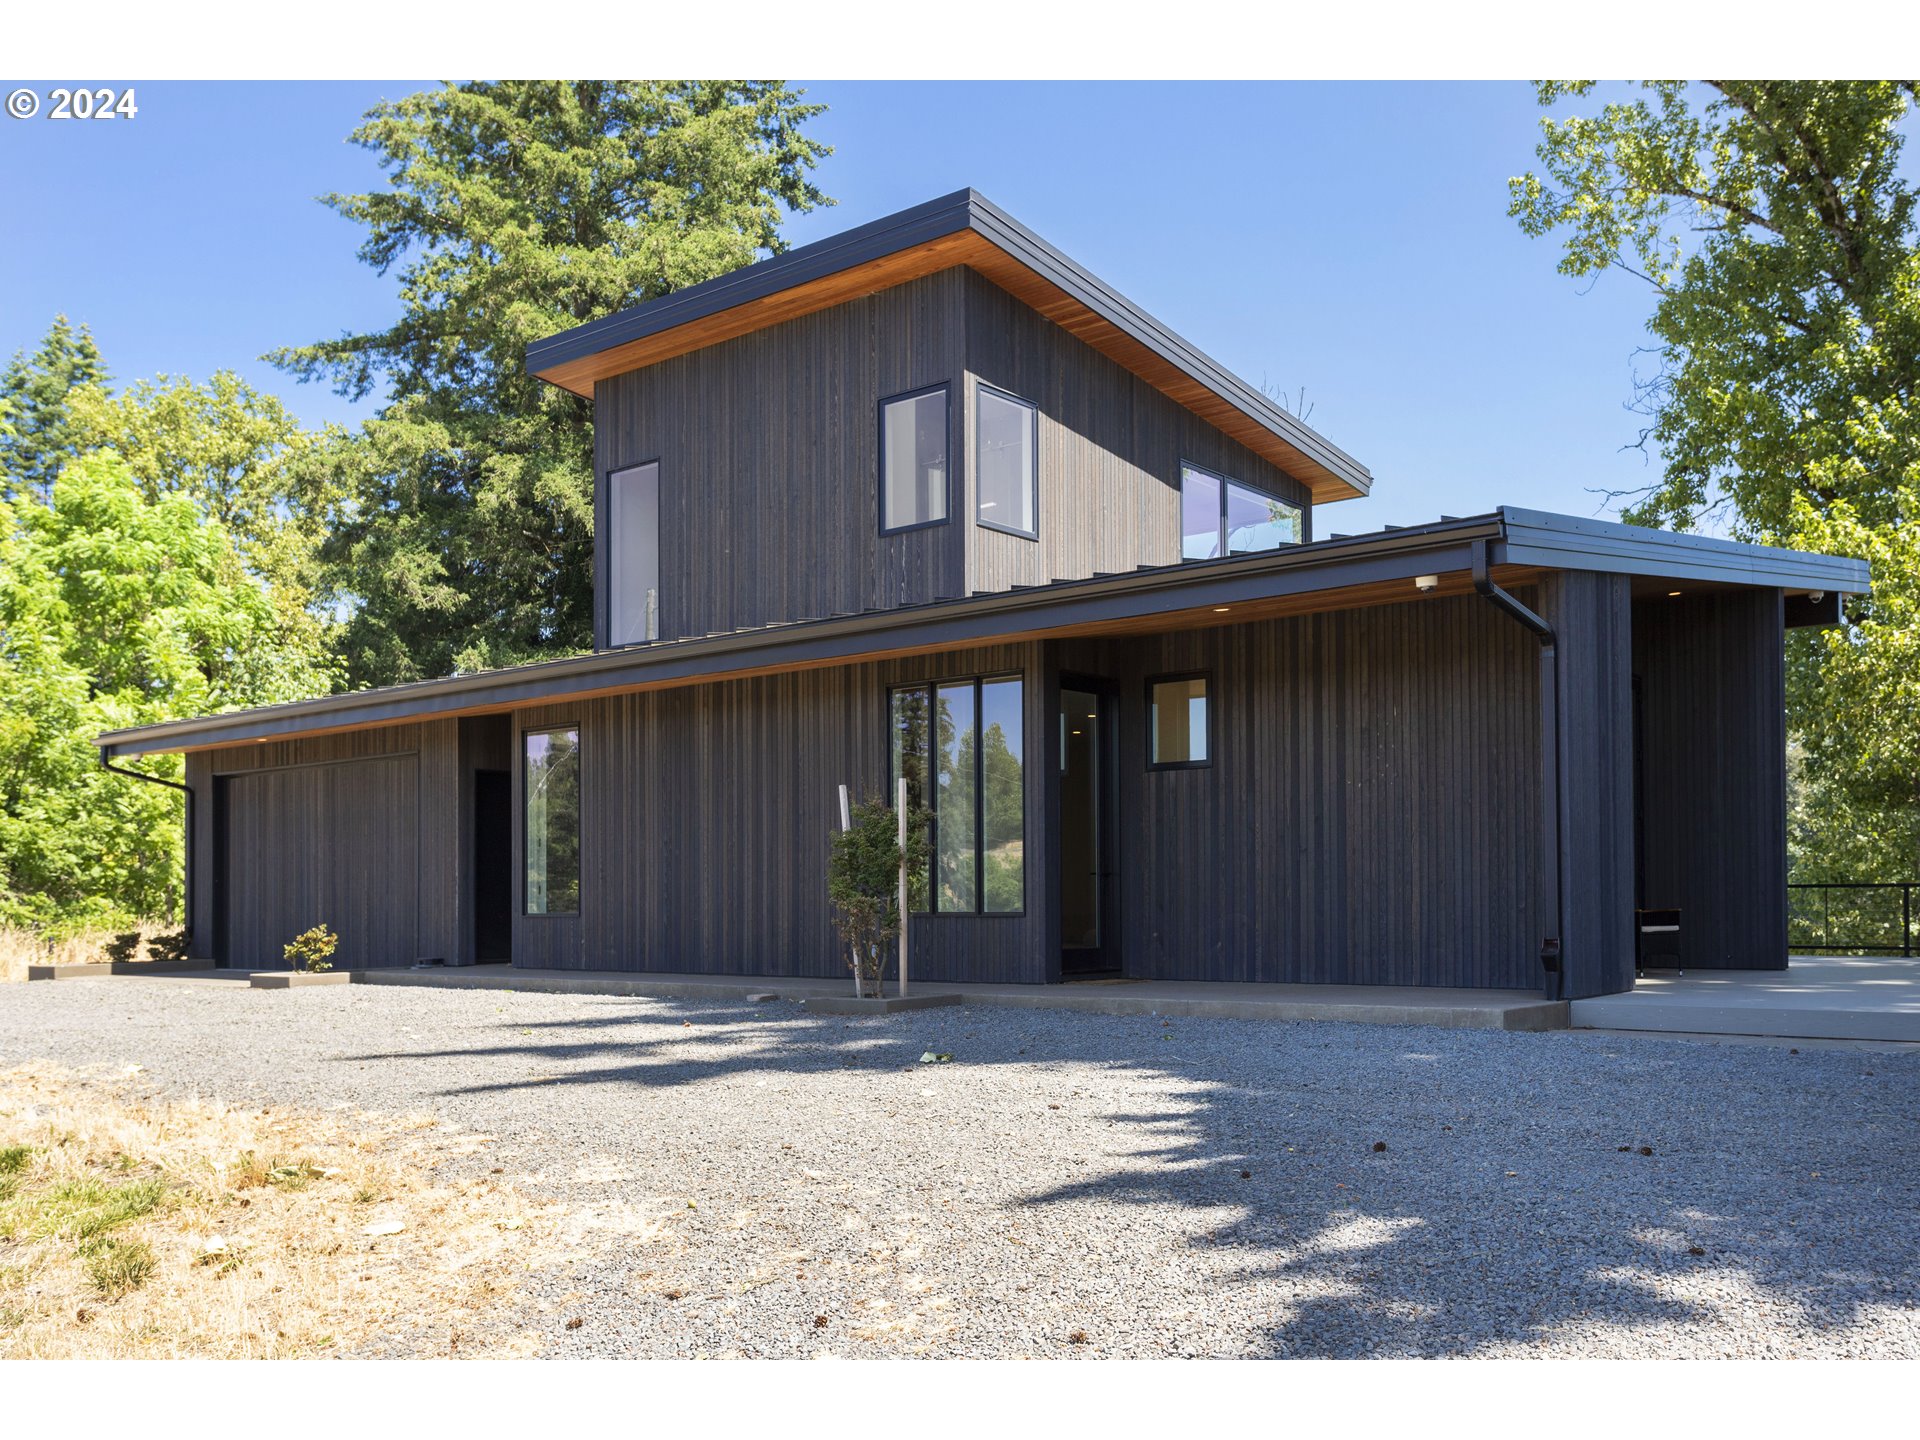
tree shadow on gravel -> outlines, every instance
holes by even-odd
[[[1051,1209],[1108,1223],[1174,1224],[1205,1282],[1228,1353],[1281,1356],[1464,1355],[1498,1352],[1795,1354],[1809,1349],[1905,1350],[1920,1336],[1920,1260],[1912,1221],[1920,1206],[1920,1055],[1557,1035],[1131,1017],[966,1008],[873,1020],[809,1015],[788,1005],[608,1000],[594,1013],[564,1020],[506,1021],[471,1044],[341,1056],[352,1062],[520,1062],[533,1073],[492,1076],[441,1089],[449,1097],[580,1086],[654,1089],[745,1077],[914,1069],[923,1051],[953,1052],[947,1083],[974,1067],[1031,1066],[1069,1090],[1079,1066],[1138,1081],[1148,1105],[1100,1114],[1105,1151],[1085,1171],[1072,1168],[1047,1137],[1050,1109],[1027,1088],[1001,1092],[1032,1156],[1063,1177],[1008,1201],[1010,1214]]]

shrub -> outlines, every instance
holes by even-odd
[[[930,814],[919,810],[909,812],[905,857],[899,844],[897,815],[884,799],[860,799],[851,808],[851,828],[833,833],[827,892],[836,912],[836,928],[851,947],[849,961],[861,996],[880,996],[891,944],[900,932],[898,889],[902,859],[912,874],[926,865],[930,852]]]
[[[297,936],[283,948],[283,954],[296,968],[310,972],[323,972],[331,969],[331,958],[338,947],[338,936],[322,923],[313,927]]]

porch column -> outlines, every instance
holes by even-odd
[[[1557,672],[1561,934],[1567,998],[1580,998],[1632,989],[1634,977],[1633,925],[1634,871],[1631,592],[1628,576],[1562,570],[1545,576],[1540,591],[1542,616],[1555,628],[1558,644]]]

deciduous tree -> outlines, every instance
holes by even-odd
[[[1578,278],[1620,268],[1652,286],[1655,371],[1639,387],[1649,424],[1642,440],[1661,455],[1662,473],[1628,511],[1628,519],[1687,528],[1717,521],[1739,537],[1858,556],[1874,561],[1874,594],[1850,602],[1841,629],[1793,636],[1789,649],[1790,724],[1805,743],[1805,782],[1856,817],[1880,816],[1874,879],[1914,876],[1913,817],[1920,812],[1920,733],[1913,679],[1920,629],[1920,244],[1916,244],[1916,185],[1902,170],[1902,151],[1920,82],[1646,82],[1635,94],[1601,104],[1590,81],[1541,84],[1543,106],[1583,105],[1583,113],[1543,118],[1538,171],[1511,181],[1511,213],[1529,234],[1561,237],[1561,272]],[[1858,826],[1847,823],[1851,856],[1859,864]]]

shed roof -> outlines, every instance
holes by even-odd
[[[1269,552],[1181,563],[854,614],[829,616],[671,641],[658,641],[527,665],[108,732],[95,740],[106,756],[179,751],[466,714],[492,713],[523,706],[1016,641],[1079,635],[1144,633],[1414,600],[1413,576],[1436,575],[1435,598],[1468,593],[1473,546],[1485,543],[1494,578],[1502,584],[1525,584],[1552,570],[1600,571],[1703,586],[1759,586],[1797,593],[1855,594],[1868,589],[1868,567],[1861,561],[1507,507],[1486,515],[1322,540]]]
[[[1317,503],[1366,495],[1373,479],[1365,466],[1050,245],[977,192],[968,188],[536,342],[527,349],[531,374],[590,398],[595,382],[958,265],[971,267],[1307,486]]]

